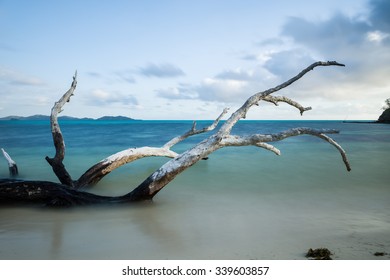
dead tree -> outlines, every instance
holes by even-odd
[[[63,107],[70,99],[76,89],[77,79],[75,74],[70,88],[53,107],[51,113],[51,126],[53,140],[56,152],[53,158],[45,157],[61,183],[42,181],[28,181],[12,179],[0,179],[0,203],[10,203],[21,202],[40,203],[52,206],[66,206],[101,203],[123,203],[148,200],[152,200],[155,195],[179,174],[199,161],[207,158],[210,154],[219,149],[230,146],[256,146],[273,152],[280,156],[280,151],[270,143],[282,140],[289,137],[307,135],[318,137],[333,145],[339,152],[348,171],[351,170],[346,154],[342,147],[326,134],[340,133],[336,130],[300,127],[273,134],[254,134],[246,136],[231,134],[232,129],[238,121],[245,118],[248,110],[262,101],[274,103],[284,102],[298,109],[302,113],[311,109],[310,107],[304,107],[297,102],[283,96],[273,96],[272,94],[290,85],[318,66],[345,66],[335,61],[314,63],[289,80],[273,88],[255,94],[248,98],[244,104],[228,118],[222,126],[213,134],[183,153],[178,154],[172,150],[173,146],[191,136],[209,131],[215,130],[222,117],[227,113],[228,109],[224,110],[211,126],[200,129],[196,129],[196,121],[190,130],[182,135],[174,138],[160,147],[146,147],[132,148],[121,151],[106,158],[95,164],[76,180],[72,179],[63,162],[65,155],[65,145],[57,118]],[[97,183],[105,176],[115,169],[121,166],[142,158],[151,156],[160,157],[167,157],[171,159],[154,172],[130,192],[122,196],[112,197],[95,195],[81,190],[84,186],[91,186]]]

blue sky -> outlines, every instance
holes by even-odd
[[[286,105],[275,106],[267,104],[251,109],[248,119],[377,119],[385,100],[390,97],[390,0],[265,1],[257,0],[137,1],[125,0],[95,1],[44,1],[0,0],[0,116],[16,115],[49,114],[54,102],[69,88],[74,70],[78,70],[78,85],[76,92],[62,114],[83,117],[98,117],[104,115],[122,115],[142,119],[212,119],[218,116],[224,107],[237,108],[252,94],[274,86],[293,76],[316,60],[335,60],[347,64],[345,68],[318,68],[297,83],[279,93],[314,109],[301,116],[296,110]]]

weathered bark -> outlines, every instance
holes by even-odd
[[[301,115],[303,115],[304,112],[313,109],[310,107],[304,107],[298,103],[286,97],[282,96],[269,96],[264,97],[263,100],[264,101],[272,103],[277,106],[279,102],[283,102],[288,104],[299,109]]]
[[[46,155],[46,159],[52,167],[53,171],[58,178],[62,184],[72,187],[74,187],[73,181],[70,175],[64,166],[63,162],[65,155],[65,144],[60,127],[58,121],[58,114],[62,111],[62,107],[68,102],[70,101],[70,97],[72,96],[77,85],[77,70],[73,77],[73,81],[70,88],[62,97],[58,102],[56,102],[52,109],[50,118],[52,135],[54,144],[56,151],[54,158],[50,158]]]
[[[44,181],[30,181],[8,180],[0,180],[0,204],[42,204],[53,207],[66,207],[78,205],[86,205],[106,203],[120,203],[131,202],[131,198],[122,196],[114,197],[96,195],[91,193],[81,191],[72,189],[68,186],[52,182]]]
[[[145,157],[164,157],[173,158],[177,156],[177,153],[165,148],[145,147],[139,148],[131,148],[117,153],[108,157],[97,163],[85,172],[75,183],[77,189],[80,188],[93,185],[100,181],[101,179],[115,169],[123,165]]]
[[[312,108],[304,107],[297,102],[283,96],[277,97],[270,95],[290,85],[318,66],[345,66],[334,61],[314,63],[286,82],[278,86],[253,95],[235,112],[231,115],[218,131],[193,147],[179,155],[169,149],[174,145],[190,136],[215,129],[219,121],[227,111],[227,109],[219,116],[211,126],[197,130],[195,121],[191,129],[184,134],[174,138],[160,148],[151,147],[131,148],[110,156],[94,165],[83,174],[77,181],[73,181],[62,163],[65,155],[65,144],[57,120],[57,115],[73,93],[76,86],[76,75],[75,75],[71,88],[55,105],[52,110],[51,121],[53,139],[56,150],[56,156],[52,159],[47,159],[52,166],[55,173],[60,180],[61,184],[51,182],[39,181],[0,180],[0,202],[20,201],[39,202],[49,205],[73,205],[103,203],[114,203],[150,200],[164,187],[182,172],[218,149],[230,146],[245,146],[252,145],[266,149],[280,156],[280,151],[268,142],[275,142],[290,137],[306,134],[321,138],[337,148],[340,153],[348,171],[351,170],[346,154],[340,145],[324,133],[332,134],[339,132],[334,130],[319,130],[307,128],[297,128],[274,134],[255,134],[247,136],[231,135],[231,130],[238,121],[244,118],[251,107],[259,104],[260,101],[271,102],[276,105],[280,102],[284,102],[298,109],[302,113]],[[132,191],[125,195],[117,197],[100,196],[77,190],[77,188],[96,183],[102,178],[116,168],[132,161],[149,156],[161,156],[173,158],[153,173]]]

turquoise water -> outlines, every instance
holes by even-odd
[[[0,259],[302,259],[308,248],[328,247],[338,259],[376,259],[374,252],[390,252],[390,158],[390,126],[378,124],[344,123],[336,121],[244,121],[235,126],[233,134],[269,133],[300,126],[339,129],[342,133],[331,136],[346,149],[353,171],[347,172],[336,149],[319,139],[307,136],[294,137],[274,144],[283,152],[279,157],[270,152],[254,147],[226,148],[213,153],[208,161],[201,161],[178,177],[157,195],[153,203],[113,207],[93,207],[56,210],[41,208],[0,206]],[[192,121],[142,121],[130,122],[62,121],[61,126],[67,146],[65,164],[75,180],[94,163],[116,152],[130,147],[159,146],[190,128]],[[55,155],[48,122],[44,121],[0,121],[0,147],[4,148],[18,164],[20,175],[23,179],[57,180],[43,157]],[[162,158],[147,158],[125,166],[113,172],[89,191],[107,195],[119,195],[127,193],[168,159]],[[172,148],[178,152],[182,152],[206,136],[199,134]],[[1,159],[0,178],[8,177],[7,162]],[[200,121],[199,128],[211,122]]]

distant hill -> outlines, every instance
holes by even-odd
[[[41,115],[34,115],[32,116],[27,117],[15,116],[9,116],[1,118],[0,119],[1,120],[47,120],[51,119],[47,116]]]
[[[104,116],[97,119],[89,118],[80,118],[68,116],[59,116],[58,119],[61,120],[86,120],[107,121],[116,121],[121,120],[119,121],[128,120],[136,120],[131,118],[123,116]],[[9,116],[0,118],[0,122],[2,120],[13,120],[17,121],[28,120],[50,120],[50,116],[44,115],[33,115],[31,116],[26,117],[16,116]]]
[[[377,122],[382,123],[390,123],[390,108],[387,108],[381,115],[378,120]]]
[[[128,117],[122,116],[105,116],[101,117],[95,120],[101,121],[101,120],[105,121],[109,121],[113,120],[117,121],[120,120],[118,121],[125,120],[135,120],[133,119]]]

